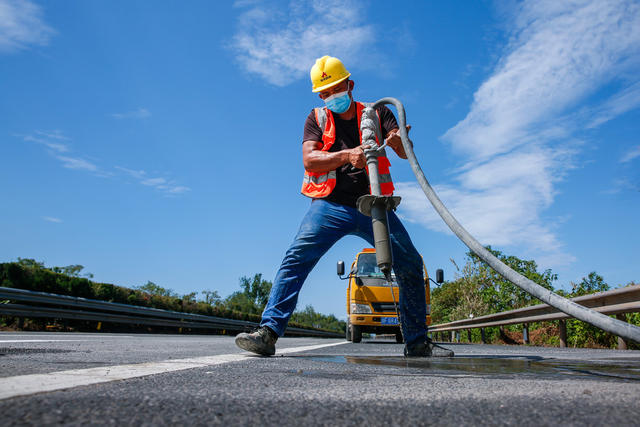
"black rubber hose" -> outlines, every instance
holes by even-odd
[[[640,327],[618,320],[575,303],[539,285],[515,271],[502,262],[477,241],[473,236],[468,233],[446,208],[428,182],[413,151],[412,145],[408,138],[406,127],[406,118],[404,108],[401,102],[394,98],[388,97],[379,100],[373,104],[373,108],[385,104],[393,104],[397,110],[399,122],[399,131],[405,152],[414,173],[424,193],[435,209],[447,225],[466,246],[488,264],[503,277],[530,294],[548,304],[569,315],[620,337],[640,343]]]

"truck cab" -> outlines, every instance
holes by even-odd
[[[363,333],[389,334],[394,335],[397,343],[402,343],[403,339],[398,320],[396,308],[399,298],[399,290],[393,274],[391,284],[386,280],[382,272],[377,266],[375,248],[365,248],[356,255],[347,278],[346,301],[347,318],[346,339],[357,343],[361,341]],[[423,263],[427,313],[425,321],[427,326],[431,324],[430,305],[430,291],[429,278],[426,268]],[[344,274],[344,262],[338,261],[338,276]],[[442,270],[438,270],[437,277],[441,283]]]

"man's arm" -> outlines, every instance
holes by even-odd
[[[393,149],[399,157],[403,159],[408,159],[403,146],[401,138],[399,134],[399,128],[395,128],[388,132],[386,137],[386,141],[389,147]],[[411,127],[410,125],[407,125],[407,133],[410,131]],[[413,148],[413,144],[410,139],[409,142]]]
[[[305,170],[319,173],[334,170],[345,164],[350,163],[355,167],[361,169],[366,165],[366,161],[363,150],[360,146],[355,148],[343,150],[335,152],[322,151],[323,142],[308,140],[303,142],[302,148],[303,156],[303,162]]]

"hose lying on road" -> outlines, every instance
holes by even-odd
[[[539,285],[518,273],[503,263],[483,246],[471,235],[467,232],[446,208],[428,182],[413,151],[412,145],[408,138],[406,127],[406,118],[403,105],[395,98],[387,97],[379,100],[373,104],[373,108],[386,104],[391,104],[395,106],[398,113],[400,134],[405,152],[414,173],[424,193],[435,209],[447,225],[465,245],[507,280],[544,302],[569,315],[620,337],[640,343],[640,327],[612,318],[575,303]]]

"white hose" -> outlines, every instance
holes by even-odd
[[[373,108],[385,104],[393,104],[398,111],[399,131],[405,152],[414,173],[424,193],[435,209],[447,225],[466,246],[506,279],[535,297],[569,315],[620,337],[640,343],[640,327],[618,320],[575,303],[539,285],[518,273],[503,263],[470,235],[445,207],[427,180],[414,153],[406,131],[406,118],[403,105],[395,98],[388,97],[381,99],[374,103]]]

